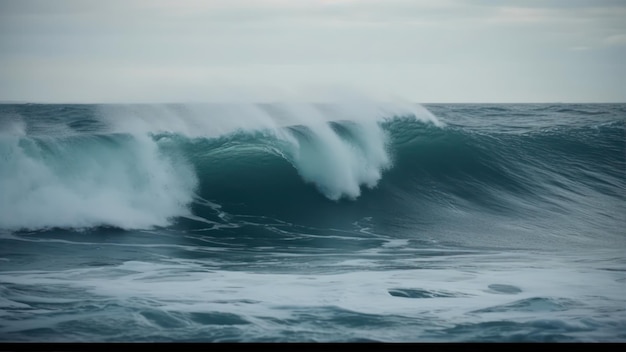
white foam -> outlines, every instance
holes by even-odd
[[[375,186],[382,176],[382,172],[391,166],[391,161],[387,151],[387,137],[375,119],[365,119],[360,115],[350,120],[357,123],[343,126],[352,134],[352,140],[343,138],[327,123],[328,116],[312,106],[289,107],[288,111],[295,111],[308,130],[306,138],[298,139],[292,139],[291,147],[288,152],[291,162],[305,181],[315,184],[320,191],[330,199],[337,200],[343,197],[354,199],[360,195],[360,186],[364,185],[371,188]],[[328,115],[339,117],[344,117],[332,112]]]
[[[6,272],[0,274],[1,282],[37,285],[58,285],[87,290],[100,297],[111,297],[123,302],[142,302],[166,312],[226,312],[238,315],[249,321],[261,324],[264,318],[285,319],[302,310],[322,315],[324,306],[345,311],[382,317],[405,317],[428,322],[399,331],[367,331],[376,339],[405,341],[431,329],[461,324],[500,321],[526,322],[547,319],[576,323],[582,317],[609,321],[606,327],[624,321],[624,282],[615,280],[621,273],[602,270],[607,262],[583,263],[564,258],[516,253],[499,253],[491,255],[464,255],[403,259],[402,264],[411,269],[385,270],[367,260],[336,263],[339,269],[347,266],[352,270],[321,275],[302,271],[304,262],[300,260],[286,268],[282,262],[279,270],[294,269],[290,273],[254,272],[207,269],[207,261],[177,260],[171,263],[130,261],[116,267],[82,268],[54,272]],[[508,305],[534,298],[573,300],[575,306],[562,310],[540,309],[536,310],[512,309],[491,312],[484,309]],[[393,296],[389,291],[398,289],[419,290],[426,292],[445,292],[453,294],[447,297],[413,298]],[[489,286],[494,284],[514,286],[520,290],[507,294],[490,290]],[[307,322],[301,321],[297,324],[301,326]],[[324,329],[322,324],[316,329]],[[425,331],[415,331],[416,327]]]
[[[175,161],[160,154],[157,144],[148,137],[140,137],[127,141],[121,149],[103,145],[93,150],[77,147],[66,141],[48,141],[47,147],[53,149],[52,154],[27,138],[1,136],[0,149],[5,156],[0,161],[0,228],[12,230],[63,227],[81,228],[102,225],[115,226],[126,229],[148,228],[168,225],[173,217],[189,215],[188,205],[192,202],[197,180],[192,168],[181,161]]]

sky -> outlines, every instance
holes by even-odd
[[[158,102],[191,102],[244,100],[273,101],[284,99],[322,100],[344,95],[355,94],[381,100],[400,99],[423,103],[610,102],[626,102],[626,0],[473,0],[204,0],[152,1],[121,0],[0,0],[0,101],[19,101],[61,103]]]

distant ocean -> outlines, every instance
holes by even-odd
[[[353,101],[344,103],[63,105],[57,104],[0,104],[0,342],[143,342],[178,341],[209,342],[554,342],[626,342],[626,104],[377,104]]]

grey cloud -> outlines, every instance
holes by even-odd
[[[0,1],[0,81],[0,99],[28,99],[36,95],[39,99],[123,99],[165,99],[214,92],[226,85],[299,87],[310,84],[347,85],[378,91],[384,88],[418,101],[501,101],[580,100],[626,100],[626,88],[614,83],[617,78],[626,79],[622,53],[626,4],[612,1],[453,1],[373,0],[328,2],[307,0],[237,1],[23,1]],[[585,84],[569,81],[574,76],[584,79]]]

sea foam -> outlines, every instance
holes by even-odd
[[[128,229],[170,225],[172,218],[189,214],[187,206],[191,203],[197,181],[192,167],[180,160],[174,160],[161,154],[156,143],[148,137],[125,138],[121,136],[68,138],[64,139],[34,138],[2,135],[0,139],[0,149],[4,157],[0,161],[0,228],[14,230],[59,227],[83,228],[104,225]]]

